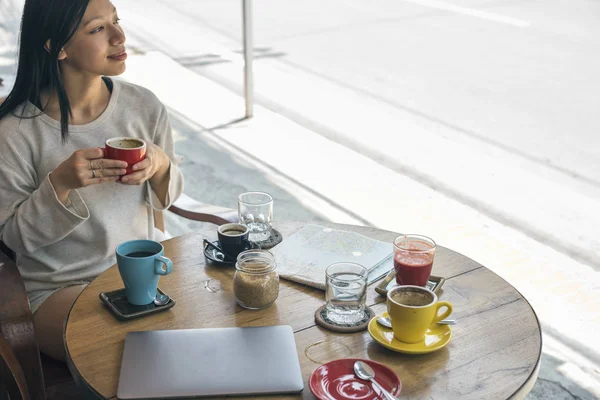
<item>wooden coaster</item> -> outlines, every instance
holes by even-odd
[[[254,242],[262,249],[269,249],[280,243],[282,240],[282,236],[280,232],[272,228],[270,236],[266,239],[262,241],[260,241]]]
[[[361,320],[354,324],[338,324],[330,320],[327,316],[325,309],[326,305],[323,305],[316,310],[315,315],[315,322],[322,327],[326,329],[334,332],[347,333],[357,332],[362,331],[367,329],[370,320],[375,316],[375,312],[369,307],[365,307],[365,315]]]

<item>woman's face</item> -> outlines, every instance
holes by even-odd
[[[59,56],[63,73],[71,73],[87,75],[99,75],[114,76],[125,72],[125,60],[127,56],[124,45],[126,39],[123,31],[119,24],[119,20],[116,9],[109,0],[90,0],[84,16],[78,30],[69,42],[64,46],[64,50]]]

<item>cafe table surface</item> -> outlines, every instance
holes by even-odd
[[[216,240],[215,229],[177,237],[163,242],[166,256],[173,261],[173,273],[160,278],[159,287],[176,300],[176,305],[169,310],[126,322],[118,321],[99,300],[99,293],[123,288],[117,267],[113,266],[97,277],[80,295],[70,311],[65,328],[65,340],[69,367],[78,383],[96,397],[102,399],[116,399],[124,343],[127,332],[151,330],[289,325],[293,328],[305,388],[298,395],[277,395],[276,398],[314,398],[308,386],[308,380],[312,372],[323,363],[342,358],[363,358],[383,363],[395,371],[402,381],[401,399],[495,399],[522,398],[531,390],[539,370],[542,340],[539,322],[529,303],[515,288],[491,271],[465,256],[441,246],[437,248],[432,274],[446,278],[438,297],[452,303],[454,310],[452,317],[460,321],[452,328],[452,339],[444,349],[424,355],[407,355],[386,349],[373,340],[366,330],[358,333],[333,333],[315,324],[314,313],[324,302],[325,292],[281,279],[279,298],[267,309],[256,311],[246,310],[236,305],[232,281],[235,268],[206,264],[203,254],[203,239]],[[374,228],[320,222],[324,226],[358,233],[391,243],[398,234]],[[385,297],[375,293],[376,282],[367,288],[367,303],[378,315],[386,310]],[[301,222],[281,222],[275,226],[285,238],[306,224]]]

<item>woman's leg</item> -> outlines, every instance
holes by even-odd
[[[63,338],[63,330],[66,318],[71,308],[77,297],[87,285],[79,285],[64,288],[52,294],[47,300],[42,303],[33,316],[35,334],[40,350],[47,355],[57,360],[66,361],[65,349]]]

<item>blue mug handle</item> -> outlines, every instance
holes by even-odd
[[[155,274],[160,275],[166,275],[172,272],[172,264],[171,260],[163,256],[156,256],[155,259],[155,266],[154,270]],[[165,268],[164,270],[163,268],[163,263]]]

